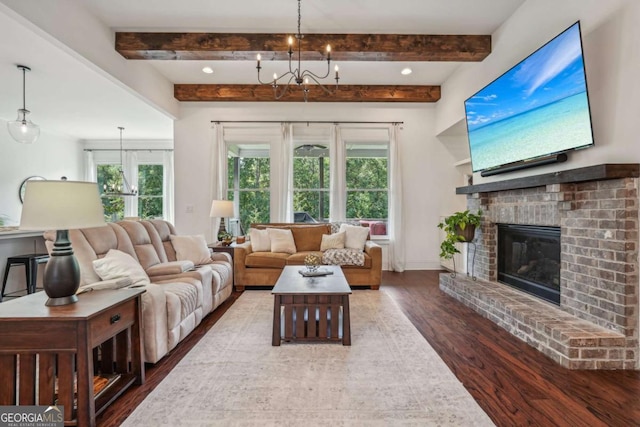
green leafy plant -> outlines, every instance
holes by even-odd
[[[228,232],[224,231],[218,233],[218,239],[222,244],[223,246],[227,246],[231,244],[233,240],[233,235]]]
[[[466,209],[464,212],[457,212],[447,217],[437,225],[439,228],[445,231],[446,235],[440,246],[441,252],[440,257],[444,259],[451,259],[455,254],[460,252],[456,247],[454,243],[468,241],[464,236],[464,231],[469,227],[473,227],[473,231],[480,225],[482,212],[480,209],[477,213],[473,213]]]

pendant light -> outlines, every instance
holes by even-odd
[[[30,111],[26,109],[26,92],[25,87],[26,71],[32,71],[29,67],[22,65],[17,65],[17,68],[22,70],[23,74],[23,105],[21,109],[18,109],[18,116],[16,120],[7,123],[8,130],[13,139],[20,143],[26,144],[30,144],[36,141],[40,134],[40,127],[26,118]]]
[[[138,192],[135,186],[130,186],[125,176],[123,169],[123,149],[122,134],[125,127],[118,127],[120,134],[120,166],[118,174],[119,178],[119,182],[116,183],[106,184],[103,185],[104,195],[109,196],[136,196]]]

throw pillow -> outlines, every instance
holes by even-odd
[[[176,252],[176,259],[179,261],[191,261],[196,265],[208,264],[211,263],[211,255],[205,239],[204,235],[182,236],[184,235],[169,235],[171,242]]]
[[[254,252],[267,252],[271,251],[271,242],[268,231],[265,228],[264,230],[252,228],[249,231],[249,236],[253,253]]]
[[[354,249],[364,250],[364,247],[369,234],[369,227],[355,226],[346,224],[342,224],[340,228],[340,232],[346,232],[345,243],[345,248]]]
[[[320,250],[323,252],[330,249],[344,249],[345,245],[346,232],[342,231],[344,232],[340,232],[333,234],[326,234],[322,236],[322,240]]]
[[[344,265],[365,266],[365,255],[362,250],[352,249],[330,249],[323,253],[322,263],[328,265]]]
[[[283,253],[294,254],[297,252],[293,235],[291,230],[287,229],[281,229],[269,228],[267,229],[271,243],[271,252],[278,253]]]
[[[124,252],[114,249],[110,249],[104,257],[93,261],[94,270],[102,280],[111,280],[126,277],[130,277],[133,285],[146,285],[150,284],[149,278],[140,264],[130,255]]]

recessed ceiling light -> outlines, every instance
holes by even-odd
[[[203,72],[209,74],[213,73],[213,69],[211,67],[207,66],[202,69]]]
[[[408,75],[412,73],[412,69],[407,67],[407,68],[402,69],[401,74],[404,75]]]

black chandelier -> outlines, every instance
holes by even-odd
[[[108,184],[103,184],[103,194],[106,196],[136,196],[138,193],[136,186],[130,186],[128,182],[124,173],[123,166],[123,149],[122,134],[125,127],[118,127],[120,134],[120,165],[118,173],[118,177],[116,181]]]
[[[275,99],[278,100],[288,93],[290,86],[294,83],[302,88],[305,102],[307,102],[310,81],[312,81],[328,94],[332,95],[336,92],[332,91],[323,85],[320,81],[328,77],[331,71],[331,46],[327,45],[326,52],[327,70],[325,74],[321,76],[307,69],[302,70],[301,61],[301,46],[304,36],[301,32],[301,0],[298,0],[298,17],[297,34],[294,36],[297,40],[297,68],[294,69],[295,64],[294,57],[293,36],[289,36],[288,41],[288,51],[289,71],[279,76],[275,72],[271,81],[263,82],[260,77],[261,65],[261,55],[257,54],[257,70],[259,83],[263,85],[270,85],[273,87]],[[339,81],[339,70],[337,64],[335,67],[335,73],[336,91]]]

